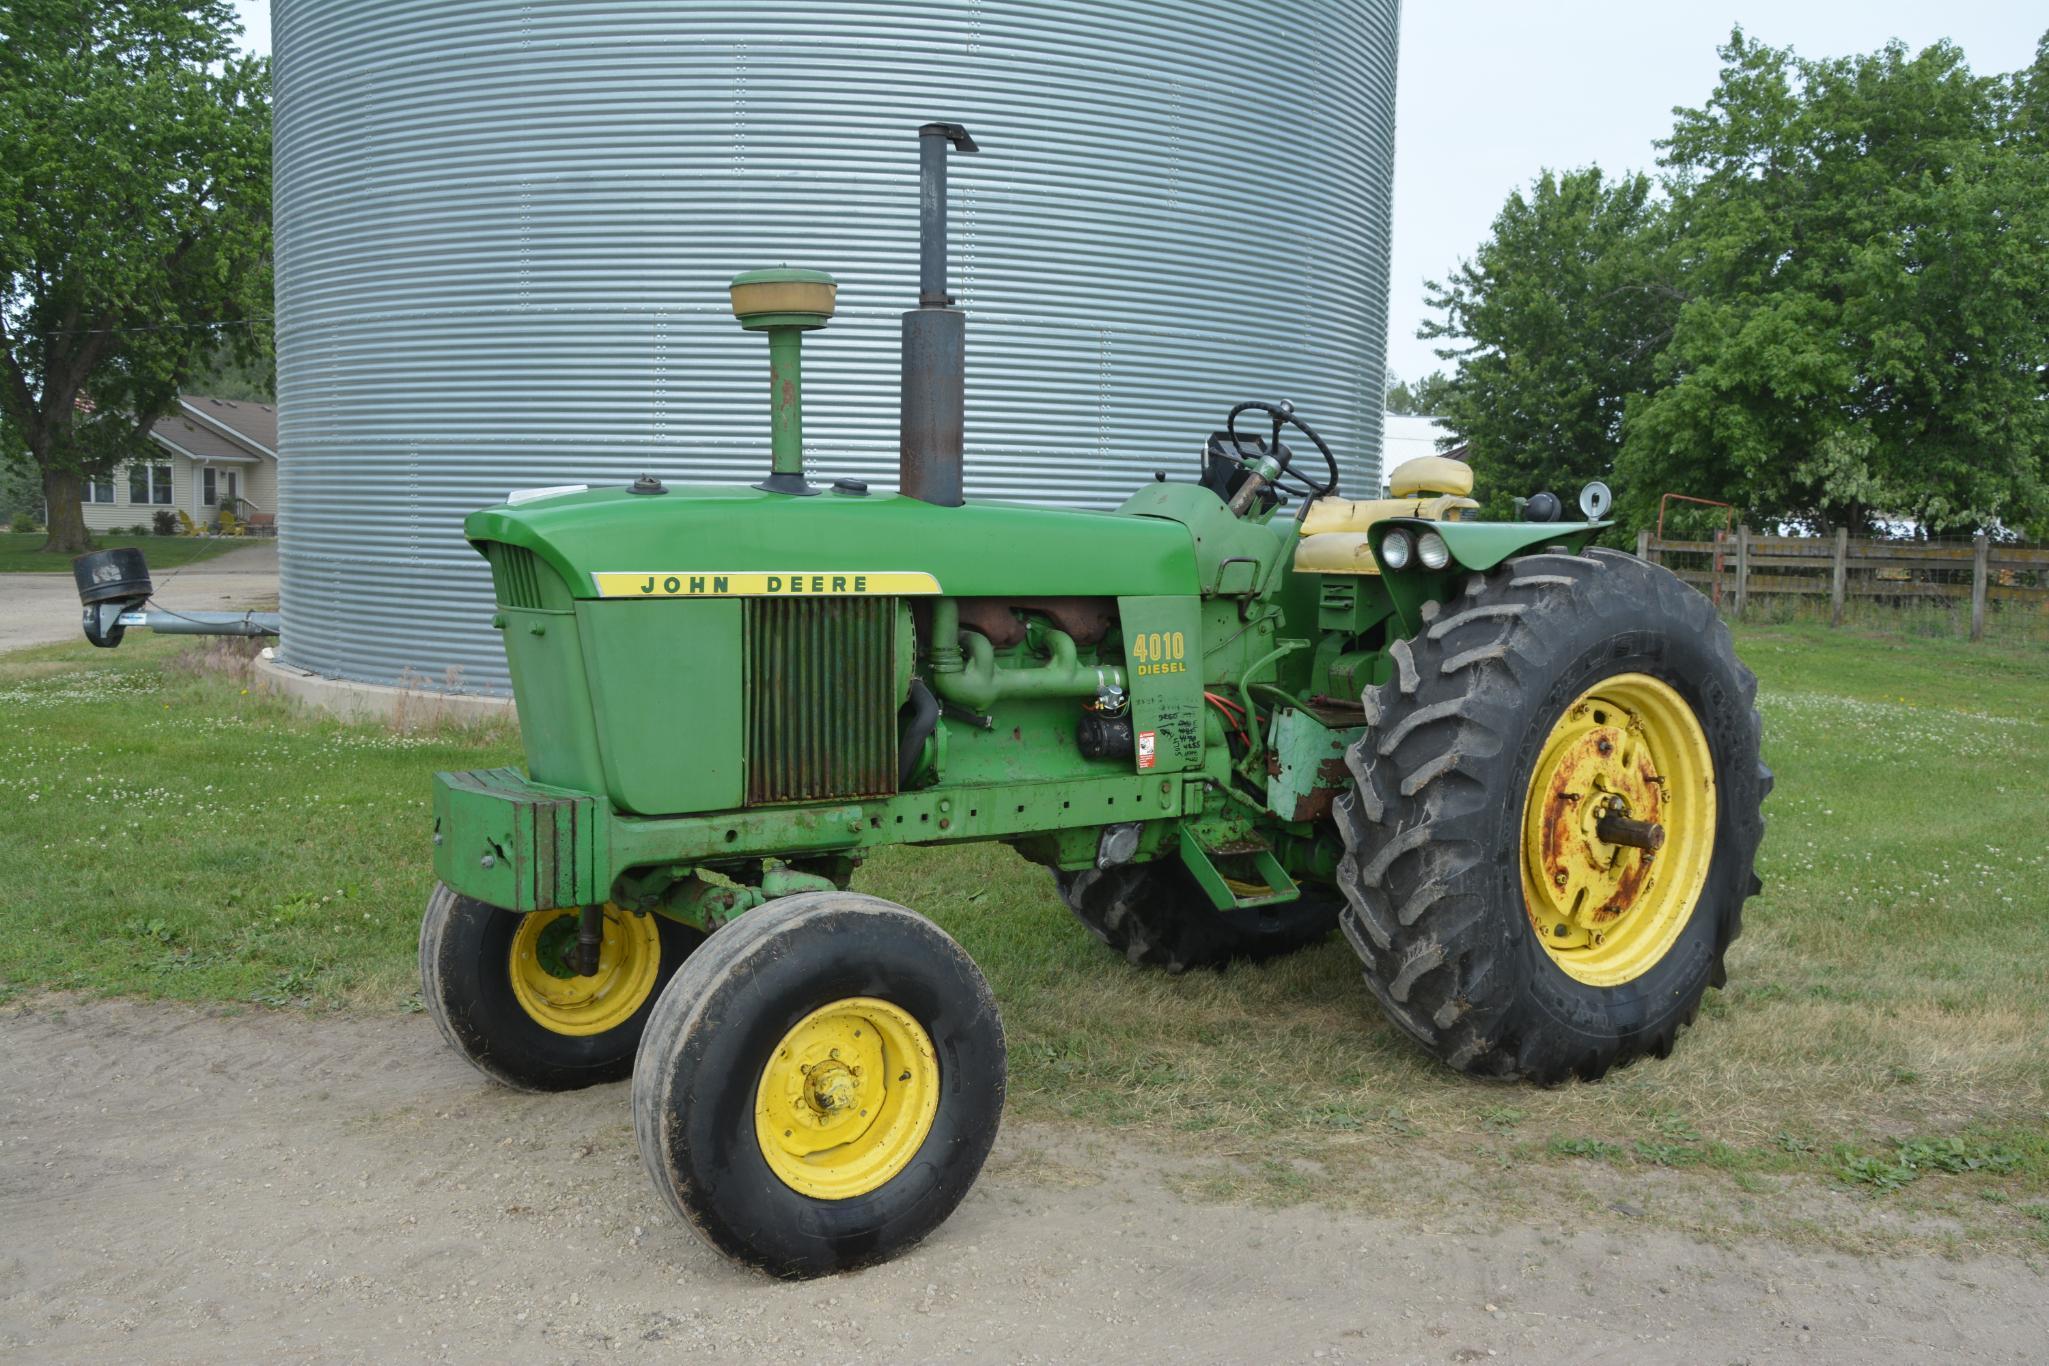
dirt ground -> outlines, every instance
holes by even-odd
[[[632,1143],[624,1084],[550,1098],[491,1088],[445,1048],[426,1018],[225,1016],[176,1007],[43,1000],[0,1014],[0,1359],[47,1361],[667,1360],[994,1361],[1840,1362],[2039,1359],[2049,1323],[2043,1277],[2016,1260],[1856,1259],[1759,1240],[1718,1247],[1622,1221],[1577,1232],[1449,1217],[1457,1233],[1300,1205],[1279,1209],[1190,1202],[1168,1188],[1179,1159],[1086,1131],[1010,1125],[978,1189],[930,1241],[890,1265],[808,1284],[775,1283],[724,1263],[659,1208]]]
[[[268,541],[176,568],[152,572],[157,603],[171,609],[198,610],[232,610],[264,603],[274,605],[278,589],[278,551],[275,541]],[[0,573],[0,651],[83,639],[77,589],[70,573]]]

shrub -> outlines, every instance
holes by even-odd
[[[25,534],[34,532],[37,528],[36,521],[30,513],[24,510],[15,512],[10,521],[10,530],[17,534]]]
[[[152,531],[155,536],[170,536],[178,534],[180,528],[175,512],[168,508],[159,508],[152,514]]]

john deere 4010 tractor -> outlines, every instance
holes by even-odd
[[[996,1002],[968,954],[920,913],[847,889],[864,854],[887,845],[1002,841],[1041,867],[1087,930],[1135,963],[1176,971],[1281,955],[1341,929],[1387,1017],[1424,1048],[1469,1075],[1552,1083],[1667,1052],[1722,969],[1753,879],[1765,791],[1753,681],[1708,602],[1662,569],[1596,546],[1607,490],[1587,489],[1578,522],[1539,492],[1516,523],[1478,521],[1466,466],[1431,457],[1392,470],[1384,497],[1344,499],[1331,449],[1287,403],[1238,403],[1186,479],[1161,475],[1112,512],[1060,511],[962,498],[964,319],[946,290],[944,177],[949,149],[975,150],[957,124],[923,127],[920,306],[904,315],[900,491],[809,481],[802,461],[800,339],[834,312],[835,283],[818,271],[767,269],[731,282],[739,325],[768,336],[772,471],[756,486],[540,489],[469,516],[465,534],[488,561],[519,711],[526,767],[436,775],[434,844],[438,878],[420,937],[424,996],[450,1042],[493,1079],[547,1090],[631,1077],[636,1134],[651,1177],[683,1219],[727,1254],[783,1275],[812,1274],[882,1258],[924,1236],[956,1207],[988,1154],[1004,1102],[1005,1043]]]

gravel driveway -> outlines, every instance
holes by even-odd
[[[152,572],[157,601],[170,608],[192,610],[227,610],[274,606],[278,589],[277,542],[267,541],[177,568]],[[0,652],[32,646],[83,639],[77,590],[70,573],[0,573]]]
[[[1415,1223],[1305,1204],[1276,1208],[1191,1201],[1173,1190],[1189,1160],[1088,1129],[1006,1125],[984,1179],[927,1243],[882,1267],[806,1283],[777,1283],[726,1264],[665,1212],[640,1168],[623,1083],[560,1096],[517,1095],[486,1084],[444,1046],[426,1017],[308,1016],[46,999],[0,1012],[0,1359],[43,1362],[769,1360],[795,1362],[965,1361],[1832,1363],[2038,1360],[2049,1326],[2043,1274],[2016,1257],[1856,1257],[1719,1226],[1691,1236],[1562,1199],[1541,1223],[1503,1217],[1450,1181],[1440,1212]],[[1426,1171],[1369,1168],[1372,1182],[1441,1181],[1455,1162]]]

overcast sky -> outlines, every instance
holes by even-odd
[[[1567,168],[1596,164],[1611,172],[1650,168],[1674,105],[1701,103],[1713,86],[1719,65],[1714,49],[1739,22],[1754,37],[1817,57],[1873,50],[1896,36],[1917,49],[1944,38],[1957,43],[1980,74],[2026,67],[2049,21],[2045,0],[1710,0],[1700,3],[1653,0],[1406,0],[1403,17],[1389,345],[1390,369],[1412,379],[1441,364],[1414,334],[1425,313],[1423,281],[1443,274],[1482,239],[1508,193],[1546,167]],[[249,47],[270,50],[270,6],[267,0],[239,0]]]

